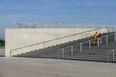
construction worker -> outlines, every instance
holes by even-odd
[[[98,32],[96,32],[96,37],[98,37]]]

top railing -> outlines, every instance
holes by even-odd
[[[53,23],[39,23],[35,22],[37,23],[15,23],[17,24],[17,28],[94,28],[103,27],[107,25],[105,24],[67,24]]]
[[[34,28],[32,29],[37,28],[91,28],[89,29],[94,28],[107,28],[108,32],[111,31],[115,31],[116,30],[116,26],[114,25],[98,24],[67,24],[53,23],[40,23],[34,22],[36,23],[15,23],[17,24],[17,28],[27,28],[25,29],[30,28]]]

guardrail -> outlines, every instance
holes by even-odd
[[[83,34],[89,32],[90,32],[101,29],[102,28],[99,28],[95,29],[87,31],[81,32],[79,33],[66,36],[54,39],[43,42],[38,43],[26,46],[14,49],[13,48],[10,52],[10,56],[12,56],[12,53],[13,51],[25,48],[37,45],[47,43],[53,41],[62,39],[67,38],[69,37],[78,35]]]
[[[107,62],[116,62],[116,49],[111,50],[107,51]],[[111,59],[110,60],[110,58],[111,58]]]
[[[52,23],[15,23],[17,24],[17,28],[97,28],[107,26],[106,24],[66,24]]]
[[[89,40],[84,42],[72,45],[64,48],[58,49],[57,55],[58,53],[57,58],[63,58],[68,55],[73,55],[78,53],[76,52],[83,52],[85,50],[89,49],[89,50],[93,48],[91,47],[96,47],[94,46],[100,47],[101,44],[100,43],[98,37],[97,40],[97,45],[92,44],[94,43],[94,39]],[[102,36],[102,44],[109,44],[111,42],[116,42],[116,33],[111,33],[113,34],[107,34],[109,35]],[[112,38],[113,37],[115,38]]]
[[[17,28],[20,28],[18,29],[23,28],[34,28],[32,29],[37,28],[91,28],[89,29],[94,28],[107,28],[108,32],[115,31],[116,30],[116,26],[114,25],[98,24],[65,24],[51,23],[15,23],[17,24]]]

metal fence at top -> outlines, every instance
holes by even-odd
[[[94,39],[89,40],[84,42],[73,45],[63,48],[59,49],[58,52],[58,58],[64,58],[68,56],[69,56],[83,52],[87,52],[85,51],[90,50],[95,47],[99,47],[104,44],[108,44],[114,42],[116,42],[116,33],[111,33],[113,34],[107,34],[109,35],[102,36],[102,42],[101,44],[98,38],[97,37],[97,42],[96,46],[94,43]]]
[[[98,24],[59,24],[55,23],[57,24],[53,23],[15,23],[17,24],[17,28],[107,28],[108,31],[115,31],[116,30],[116,26],[114,25]]]
[[[15,23],[17,24],[17,28],[95,28],[106,27],[106,25],[104,24],[61,24],[55,23],[57,24],[53,23]]]

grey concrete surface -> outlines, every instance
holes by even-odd
[[[0,58],[0,77],[116,77],[116,64],[114,63],[110,63],[94,62],[80,61],[66,60],[50,59],[34,58],[20,58],[16,57],[18,58]]]

